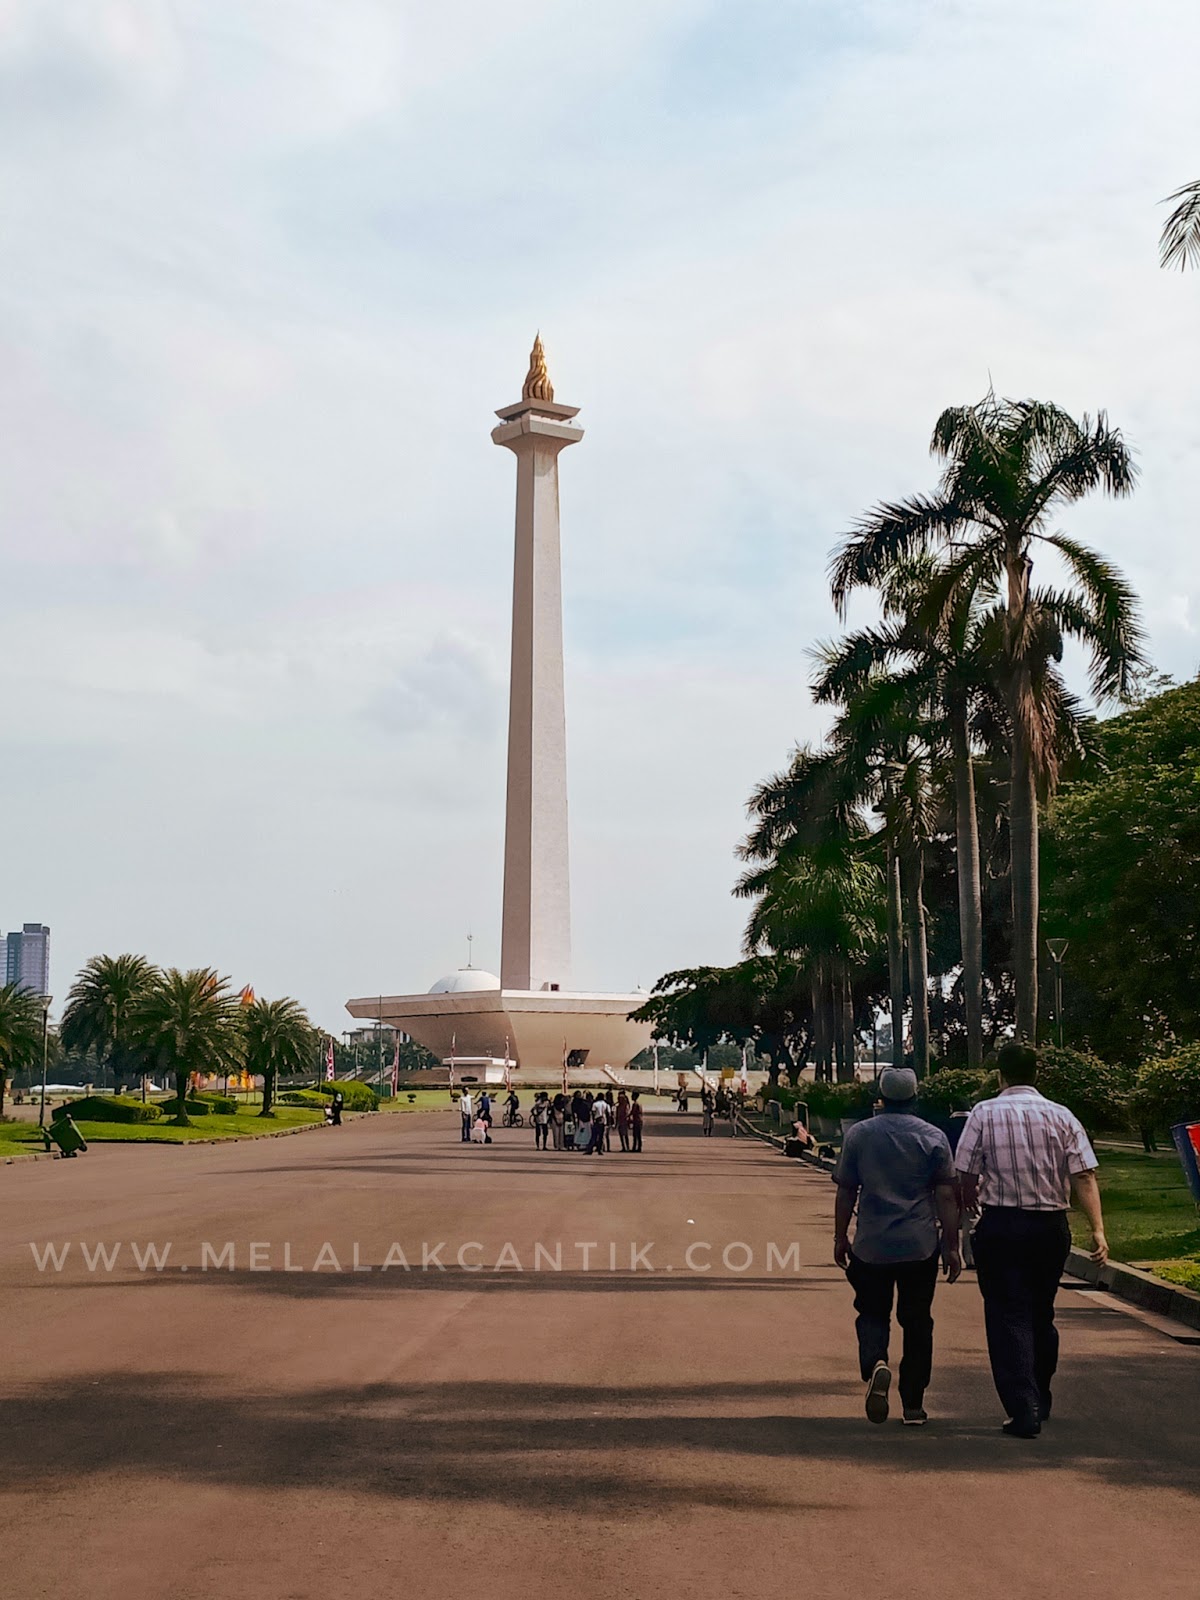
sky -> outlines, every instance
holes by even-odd
[[[1109,414],[1135,447],[1142,478],[1133,498],[1074,507],[1061,524],[1119,561],[1139,592],[1154,664],[1182,679],[1200,667],[1200,568],[1193,525],[1200,494],[1200,276],[1157,269],[1163,197],[1200,173],[1194,82],[1200,12],[1184,0],[523,0],[10,0],[0,1],[0,762],[0,926],[48,922],[56,996],[91,954],[138,950],[163,965],[213,965],[264,995],[294,994],[324,1028],[345,1029],[348,996],[419,991],[467,959],[498,967],[514,460],[489,442],[495,408],[515,401],[539,327],[559,400],[579,406],[586,437],[561,460],[575,982],[581,988],[648,987],[668,968],[737,959],[746,907],[730,897],[748,792],[826,724],[807,692],[812,644],[837,632],[825,571],[836,540],[872,502],[934,487],[928,440],[939,410],[996,391]]]

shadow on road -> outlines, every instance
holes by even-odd
[[[1147,1422],[1158,1384],[1194,1381],[1194,1363],[1176,1372],[1170,1354],[1149,1373],[1144,1358],[1095,1358],[1088,1363],[1088,1384],[1124,1400],[1121,1429],[1058,1415],[1034,1446],[1004,1440],[991,1423],[952,1415],[921,1432],[871,1427],[857,1414],[857,1383],[816,1381],[622,1386],[466,1380],[329,1386],[296,1393],[236,1387],[206,1377],[102,1371],[25,1390],[6,1402],[7,1447],[0,1461],[0,1486],[53,1495],[92,1477],[131,1471],[199,1486],[347,1491],[376,1498],[658,1514],[674,1506],[798,1509],[816,1472],[835,1462],[894,1473],[1029,1474],[1033,1496],[1038,1475],[1066,1470],[1115,1485],[1200,1493],[1200,1467],[1187,1417],[1156,1427]],[[966,1368],[950,1366],[939,1375],[939,1393],[952,1397],[965,1388]]]

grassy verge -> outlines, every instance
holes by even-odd
[[[1138,1151],[1099,1151],[1101,1187],[1110,1252],[1115,1260],[1133,1264],[1152,1264],[1152,1270],[1166,1278],[1200,1289],[1200,1219],[1177,1156],[1172,1152],[1151,1156]],[[1076,1242],[1082,1245],[1089,1239],[1086,1224],[1081,1215],[1073,1211],[1071,1221]]]
[[[256,1110],[246,1110],[233,1115],[213,1115],[195,1118],[191,1127],[176,1127],[166,1118],[157,1122],[130,1124],[85,1121],[77,1124],[87,1143],[158,1143],[177,1144],[215,1138],[242,1138],[287,1130],[322,1122],[322,1113],[308,1109],[280,1106],[273,1118],[260,1118]],[[0,1158],[42,1150],[44,1146],[36,1124],[15,1124],[0,1131]]]

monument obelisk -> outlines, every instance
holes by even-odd
[[[583,438],[583,429],[570,424],[579,409],[555,402],[540,336],[535,339],[521,401],[496,412],[502,423],[492,431],[493,442],[514,452],[517,468],[506,818],[500,979],[503,991],[570,988],[570,907],[558,465],[559,452]]]

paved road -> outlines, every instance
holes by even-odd
[[[934,1422],[925,1432],[867,1425],[851,1354],[849,1292],[828,1259],[831,1185],[747,1140],[701,1139],[697,1118],[652,1117],[642,1157],[535,1154],[529,1133],[499,1134],[494,1148],[463,1147],[451,1116],[382,1116],[288,1138],[225,1147],[96,1149],[83,1160],[0,1167],[4,1537],[0,1563],[7,1594],[112,1600],[373,1600],[377,1597],[635,1596],[927,1600],[931,1593],[1022,1600],[1068,1589],[1098,1600],[1194,1600],[1200,1481],[1200,1354],[1076,1292],[1062,1296],[1066,1355],[1053,1424],[1033,1445],[1003,1439],[981,1349],[981,1314],[973,1280],[939,1292]],[[72,1245],[61,1271],[35,1269],[28,1241]],[[129,1243],[171,1245],[164,1270],[138,1272]],[[88,1270],[79,1245],[122,1244],[113,1270]],[[204,1242],[235,1261],[201,1271]],[[445,1271],[419,1264],[442,1240]]]

